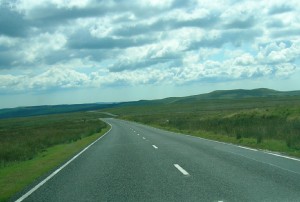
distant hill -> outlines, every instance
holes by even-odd
[[[97,110],[116,107],[135,106],[159,105],[176,104],[180,104],[197,102],[202,100],[235,99],[263,98],[266,97],[270,98],[274,97],[275,98],[295,96],[300,96],[300,91],[278,91],[270,89],[264,88],[258,88],[260,89],[246,90],[242,89],[228,90],[219,90],[208,93],[184,97],[171,97],[162,99],[152,100],[144,100],[128,102],[114,103],[104,103],[82,104],[65,105],[45,106],[23,107],[14,108],[10,109],[0,109],[0,118],[23,117],[27,116],[31,116],[62,113],[84,111]]]
[[[39,106],[25,107],[21,107],[5,109],[0,109],[0,118],[7,118],[20,117],[35,116],[39,115],[56,114],[60,113],[77,112],[82,111],[97,110],[106,108],[110,108],[115,106],[118,104],[113,103],[103,104],[105,103],[100,104],[94,103],[92,104],[81,104],[61,105],[49,105]]]
[[[218,90],[208,93],[190,96],[182,97],[171,97],[162,99],[154,100],[144,100],[136,101],[132,102],[120,103],[120,106],[130,106],[151,105],[163,104],[182,103],[194,102],[198,101],[203,100],[230,99],[240,99],[255,98],[272,97],[277,98],[291,96],[300,96],[300,91],[278,91],[270,89],[264,88],[258,88],[260,89],[247,90],[243,89],[227,90]]]
[[[200,100],[217,99],[240,99],[249,98],[270,97],[279,97],[296,96],[300,96],[300,91],[278,91],[270,89],[264,88],[258,88],[260,89],[246,90],[242,89],[228,90],[219,90],[204,94],[197,95],[178,98],[173,98],[173,100],[169,100],[174,103],[178,103],[196,101]]]

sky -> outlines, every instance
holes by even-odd
[[[205,93],[215,90],[267,88],[284,91],[299,90],[300,82],[300,0],[294,0],[136,0],[0,0],[0,108],[24,106],[124,101],[161,98],[173,96],[184,96]]]

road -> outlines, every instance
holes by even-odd
[[[111,131],[57,173],[22,201],[100,201],[225,201],[300,201],[300,160],[271,154],[264,152],[189,136],[177,134],[130,122],[113,119],[105,119],[112,127]]]

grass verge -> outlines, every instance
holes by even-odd
[[[58,145],[47,148],[47,150],[40,153],[34,158],[29,160],[20,162],[12,163],[4,167],[0,168],[0,201],[3,202],[8,200],[17,193],[24,189],[27,186],[32,183],[41,176],[46,174],[64,162],[69,159],[81,150],[97,139],[104,134],[109,130],[109,126],[100,131],[101,132],[81,139],[71,143],[63,144]]]
[[[153,124],[146,124],[153,127],[173,132],[178,133],[183,135],[186,134],[191,135],[197,137],[223,142],[230,143],[237,145],[244,146],[256,149],[272,151],[273,152],[278,152],[283,154],[300,158],[300,152],[299,150],[288,147],[285,141],[280,140],[268,139],[264,139],[262,143],[257,143],[257,139],[255,138],[247,137],[249,138],[243,137],[239,139],[238,139],[232,136],[229,136],[212,132],[197,130],[199,131],[181,130],[170,127],[164,127],[159,125]]]

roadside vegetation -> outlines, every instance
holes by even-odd
[[[233,143],[251,147],[281,152],[300,157],[300,97],[296,96],[274,98],[270,97],[266,98],[216,99],[200,100],[196,101],[155,105],[132,107],[111,109],[110,112],[121,115],[121,118],[146,124],[176,132],[189,134],[210,139]]]
[[[34,158],[39,153],[54,145],[73,142],[96,133],[99,133],[102,129],[106,127],[105,123],[99,120],[99,118],[91,113],[72,113],[68,114],[45,116],[30,117],[24,118],[4,119],[0,120],[0,159],[2,167],[12,162],[28,160]]]
[[[105,123],[99,120],[100,113],[83,112],[78,113],[74,113],[33,117],[23,118],[4,119],[0,120],[0,172],[0,201],[6,201],[15,194],[23,189],[39,177],[45,174],[67,160],[82,149],[105,133],[109,128]]]

